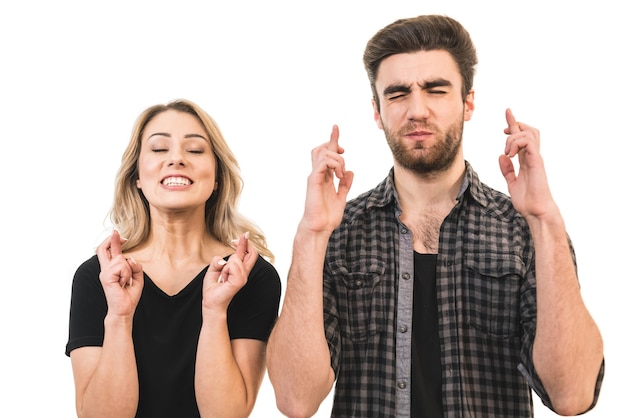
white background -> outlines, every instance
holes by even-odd
[[[424,13],[442,13],[457,18],[468,28],[478,48],[479,64],[475,82],[477,110],[465,130],[465,155],[486,183],[506,192],[496,160],[504,147],[505,107],[511,107],[518,119],[539,128],[550,182],[577,250],[581,286],[587,304],[604,334],[607,371],[599,403],[589,417],[626,416],[622,410],[626,347],[622,341],[624,313],[624,209],[617,201],[624,188],[624,63],[625,17],[618,2],[609,0],[557,2],[539,1],[497,2],[435,1],[197,1],[125,1],[125,2],[38,1],[0,4],[0,123],[2,172],[5,178],[0,213],[4,245],[0,253],[0,327],[2,334],[0,417],[74,417],[71,361],[63,354],[66,341],[71,280],[76,267],[91,255],[111,202],[115,173],[136,117],[145,107],[177,98],[194,100],[215,118],[239,159],[246,183],[240,209],[263,228],[277,257],[276,266],[284,281],[287,275],[293,234],[302,211],[310,149],[328,139],[332,124],[339,124],[347,164],[356,174],[351,196],[371,188],[385,176],[392,162],[383,135],[373,122],[369,86],[360,58],[366,42],[378,29],[396,19]],[[253,416],[278,416],[270,383],[265,379]],[[332,397],[328,398],[316,416],[328,417]],[[538,403],[536,417],[556,416]]]

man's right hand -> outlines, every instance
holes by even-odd
[[[339,132],[338,126],[334,124],[329,142],[323,144],[313,149],[311,154],[312,162],[312,171],[308,178],[305,205],[305,213],[299,226],[313,232],[325,232],[329,234],[340,224],[346,204],[346,198],[352,184],[354,173],[345,169],[345,163],[342,156],[344,149],[338,144]],[[340,181],[335,186],[335,177]]]

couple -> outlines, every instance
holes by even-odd
[[[597,401],[604,372],[602,337],[584,304],[578,284],[574,252],[557,206],[551,196],[540,152],[538,130],[518,120],[506,109],[504,152],[499,161],[510,197],[485,186],[463,156],[462,133],[474,110],[473,76],[477,58],[470,36],[458,22],[445,16],[427,15],[397,21],[380,30],[368,43],[363,58],[372,89],[375,122],[384,132],[395,162],[387,178],[371,190],[346,203],[354,174],[345,168],[338,128],[334,126],[329,141],[313,150],[304,214],[298,226],[282,309],[278,317],[281,284],[262,231],[236,210],[242,184],[238,165],[214,121],[195,104],[183,100],[149,108],[139,117],[118,173],[111,219],[117,230],[98,247],[96,254],[78,268],[73,282],[67,355],[72,359],[78,416],[150,417],[247,416],[252,412],[266,365],[280,411],[290,417],[311,417],[334,386],[334,417],[498,417],[532,417],[531,387],[548,407],[562,415],[575,415],[591,409]]]

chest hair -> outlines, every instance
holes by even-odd
[[[402,214],[401,219],[404,224],[411,230],[413,241],[413,248],[416,252],[427,254],[434,254],[438,253],[438,245],[441,225],[448,211],[437,210],[437,208],[428,208],[418,213]]]

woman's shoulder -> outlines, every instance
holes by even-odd
[[[75,271],[74,280],[92,277],[98,278],[100,273],[100,266],[99,261],[96,254],[94,254],[79,265]]]
[[[259,255],[252,269],[251,274],[254,273],[266,274],[278,277],[278,273],[274,265],[265,258],[263,256]]]
[[[247,292],[268,292],[272,293],[277,292],[280,294],[281,290],[281,282],[279,274],[275,266],[266,259],[259,255],[248,277],[248,283],[244,287]]]
[[[78,266],[77,271],[85,270],[89,271],[96,270],[100,271],[100,266],[99,261],[97,255],[94,254],[88,258],[84,261]]]

